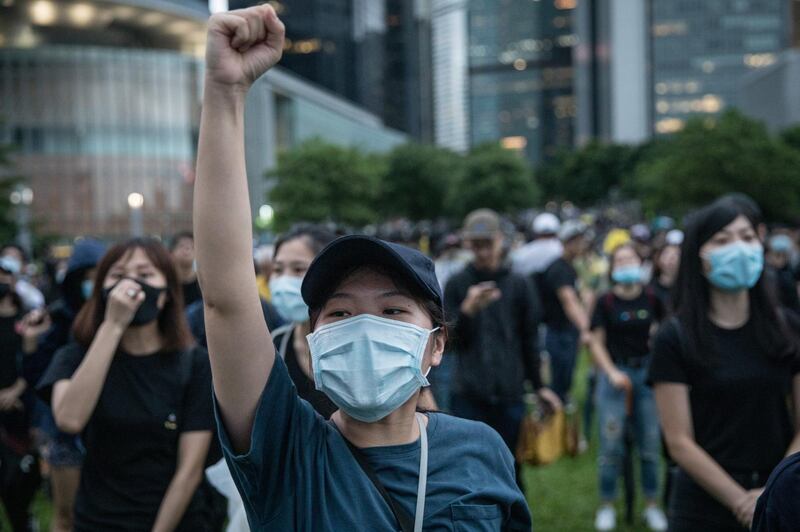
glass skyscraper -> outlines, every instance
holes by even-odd
[[[533,1],[528,0],[470,0],[468,4],[468,55],[470,144],[474,146],[483,142],[500,140],[505,147],[521,150],[531,162],[538,162],[573,144],[573,124],[576,110],[573,89],[572,48],[578,43],[572,25],[572,12],[576,5],[575,0]]]
[[[713,116],[738,103],[738,94],[743,77],[750,71],[772,65],[777,60],[777,54],[791,45],[792,33],[791,0],[672,0],[668,1],[651,1],[652,25],[652,76],[654,115],[654,128],[657,133],[668,133],[680,130],[691,115]]]

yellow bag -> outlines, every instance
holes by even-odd
[[[532,465],[544,465],[552,463],[562,456],[567,450],[567,429],[565,413],[562,408],[544,415],[536,411],[528,413],[523,419],[516,451],[516,458],[518,463]]]

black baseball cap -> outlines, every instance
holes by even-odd
[[[372,237],[363,235],[348,235],[336,239],[323,249],[311,264],[304,278],[301,290],[303,299],[310,308],[318,308],[333,288],[341,281],[343,276],[357,267],[374,265],[386,267],[397,273],[406,283],[419,289],[422,294],[441,306],[443,301],[441,289],[436,276],[433,262],[419,251]]]

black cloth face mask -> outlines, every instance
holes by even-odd
[[[167,289],[155,287],[141,281],[130,279],[138,284],[141,288],[145,295],[145,299],[138,308],[129,326],[138,326],[145,325],[157,319],[160,313],[158,306],[159,295]],[[111,291],[116,287],[119,281],[112,286],[103,290],[103,301],[107,303]]]
[[[11,285],[8,283],[0,283],[0,299],[4,299],[7,295],[11,293]]]

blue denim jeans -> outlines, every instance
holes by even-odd
[[[615,389],[604,372],[599,372],[597,387],[596,405],[599,425],[599,474],[600,496],[603,503],[615,500],[617,493],[617,481],[621,474],[625,448],[624,442],[626,423],[632,423],[641,469],[641,482],[644,495],[648,500],[655,500],[659,490],[658,477],[661,445],[660,430],[655,402],[652,390],[646,383],[648,370],[647,365],[640,368],[634,368],[618,365],[619,369],[628,375],[633,385],[633,410],[629,419],[626,412],[626,391]]]
[[[561,329],[555,329],[547,326],[545,341],[545,348],[549,355],[550,360],[551,376],[550,388],[558,395],[561,400],[566,402],[572,385],[578,349],[579,334],[575,328]]]

